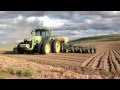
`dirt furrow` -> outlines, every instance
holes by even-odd
[[[82,63],[81,67],[85,68],[84,67],[86,68],[92,61],[92,60],[96,59],[99,55],[100,54],[102,53],[102,51],[92,56]]]
[[[99,68],[99,63],[101,63],[102,58],[105,54],[107,52],[107,48],[106,51],[105,51],[96,58],[93,63],[91,67],[93,70],[97,70],[98,66]]]
[[[119,59],[120,57],[120,50],[116,49],[118,50],[114,50],[119,54]]]
[[[105,48],[103,52],[102,50],[98,55],[95,55],[97,56],[93,59],[92,60],[88,65],[86,68],[88,68],[88,69],[92,67],[93,63],[95,62],[97,58],[99,58],[101,54],[103,54],[106,50]]]
[[[108,50],[104,56],[102,60],[100,69],[104,69],[102,70],[105,74],[109,73],[109,68],[108,59],[110,50],[108,48]]]
[[[115,57],[119,64],[120,64],[120,56],[116,50],[112,51],[115,53]]]
[[[113,52],[114,50],[111,51],[112,55],[111,57],[112,57],[113,64],[114,62],[115,69],[117,72],[118,75],[120,71],[120,66],[117,60],[116,59],[116,53]]]
[[[107,47],[106,52],[105,54],[104,52],[104,54],[100,61],[99,62],[99,70],[102,70],[104,67],[104,62],[107,58],[109,50]]]
[[[110,47],[109,59],[110,67],[110,71],[112,75],[115,74],[116,74],[115,65],[115,63],[113,61],[112,54],[113,56],[112,51]]]

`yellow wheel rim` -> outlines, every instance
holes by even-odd
[[[55,46],[57,54],[59,51],[60,53],[60,43],[58,42],[56,42],[56,46]]]
[[[50,53],[50,46],[51,45],[47,44],[45,46],[45,52],[46,54]]]

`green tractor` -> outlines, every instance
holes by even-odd
[[[18,54],[31,53],[37,53],[44,54],[48,54],[52,52],[53,53],[59,53],[61,48],[61,46],[60,41],[56,39],[57,38],[51,36],[51,31],[48,29],[43,28],[41,29],[36,29],[32,30],[31,35],[32,33],[32,37],[30,38],[28,38],[24,39],[24,42],[19,43],[16,49],[16,50]]]
[[[67,42],[69,41],[67,37],[63,37],[51,36],[51,30],[50,30],[46,28],[42,28],[40,29],[36,29],[32,30],[31,35],[32,33],[32,37],[30,38],[28,38],[24,39],[24,41],[20,43],[19,43],[17,47],[13,49],[14,53],[22,54],[27,53],[27,54],[34,53],[44,54],[48,54],[52,52],[53,53],[65,52],[66,53],[96,53],[96,48],[90,47],[77,46]]]

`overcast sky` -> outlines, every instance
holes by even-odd
[[[35,27],[45,26],[49,27],[52,31],[52,35],[66,36],[67,37],[70,39],[74,39],[84,37],[97,35],[101,35],[114,34],[120,33],[120,12],[118,11],[0,11],[0,43],[5,44],[10,43],[11,41],[15,43],[16,41],[16,43],[20,42],[23,38],[31,36],[30,35],[30,33],[32,29],[37,28]]]

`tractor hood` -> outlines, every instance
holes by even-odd
[[[24,43],[19,45],[21,46],[20,47],[25,49],[26,50],[32,50],[34,46],[34,45],[39,44],[42,40],[41,36],[33,36],[30,38],[26,38],[24,39]]]
[[[24,42],[32,42],[32,45],[35,45],[37,42],[39,44],[42,40],[41,36],[32,36],[34,37],[24,39]]]

